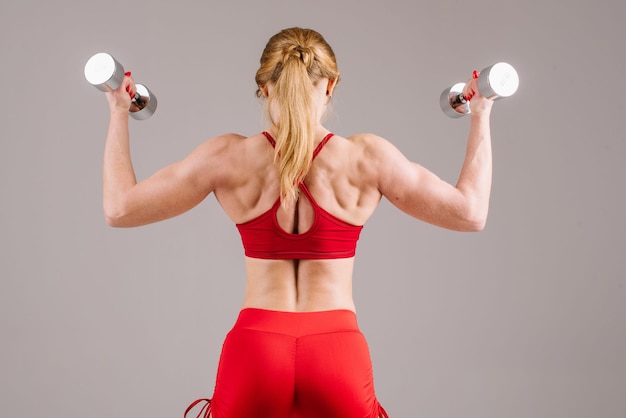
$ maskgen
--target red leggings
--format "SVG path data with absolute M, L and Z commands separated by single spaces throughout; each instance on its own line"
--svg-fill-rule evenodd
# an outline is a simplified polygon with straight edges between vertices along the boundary
M 198 417 L 226 418 L 387 418 L 386 413 L 375 397 L 371 360 L 368 347 L 365 339 L 358 327 L 355 313 L 348 310 L 341 310 L 314 312 L 287 312 L 248 308 L 241 311 L 236 323 L 225 339 L 220 359 L 213 399 L 200 399 L 190 405 L 184 416 L 197 405 L 204 403 Z

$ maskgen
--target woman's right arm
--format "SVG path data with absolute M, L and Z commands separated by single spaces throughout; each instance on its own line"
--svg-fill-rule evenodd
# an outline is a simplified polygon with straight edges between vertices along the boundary
M 105 217 L 108 224 L 115 227 L 130 227 L 144 225 L 173 217 L 185 212 L 200 203 L 208 194 L 213 192 L 225 165 L 217 163 L 227 151 L 232 134 L 208 140 L 183 159 L 162 169 L 143 181 L 137 182 L 130 155 L 128 116 L 130 101 L 126 88 L 134 93 L 134 86 L 131 78 L 127 76 L 120 87 L 115 91 L 106 93 L 110 109 L 110 119 L 103 160 L 103 202 Z
M 470 117 L 470 126 L 464 162 L 457 182 L 454 186 L 440 179 L 433 173 L 421 166 L 411 162 L 389 142 L 381 139 L 375 142 L 376 153 L 371 157 L 376 161 L 378 185 L 379 191 L 393 204 L 410 215 L 429 223 L 449 229 L 463 231 L 479 231 L 484 228 L 488 213 L 492 175 L 492 159 L 490 125 L 489 120 L 493 101 L 482 96 L 478 90 L 476 79 L 470 79 L 466 86 L 467 92 L 475 94 L 470 102 L 472 111 Z

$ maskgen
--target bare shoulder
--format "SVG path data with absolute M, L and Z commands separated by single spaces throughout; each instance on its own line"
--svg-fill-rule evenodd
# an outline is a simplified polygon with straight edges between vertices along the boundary
M 363 147 L 370 146 L 375 144 L 380 141 L 384 141 L 383 137 L 370 133 L 358 133 L 345 138 L 349 141 L 355 145 Z
M 240 146 L 242 141 L 247 138 L 243 135 L 235 133 L 226 133 L 208 139 L 199 146 L 207 151 L 218 152 L 226 152 L 233 148 Z
M 376 169 L 379 169 L 378 164 L 388 164 L 394 160 L 397 160 L 401 155 L 398 149 L 388 140 L 378 135 L 371 133 L 359 133 L 346 138 L 352 144 L 356 152 L 358 149 L 360 155 L 368 164 L 376 166 Z
M 413 169 L 414 164 L 410 162 L 392 142 L 378 135 L 370 133 L 359 133 L 348 138 L 354 145 L 357 157 L 358 167 L 358 171 L 368 179 L 379 191 L 383 192 L 388 189 L 391 183 L 396 183 L 406 178 L 407 172 Z
M 249 137 L 235 133 L 226 133 L 208 139 L 198 146 L 193 153 L 198 154 L 203 158 L 215 162 L 215 160 L 223 160 L 225 163 L 229 159 L 235 158 L 240 159 L 248 152 L 245 151 L 254 146 L 253 143 L 258 142 L 258 135 Z
M 187 157 L 183 162 L 182 166 L 194 171 L 200 176 L 204 177 L 208 176 L 217 179 L 228 174 L 227 172 L 233 165 L 232 163 L 236 156 L 244 146 L 245 136 L 234 133 L 226 133 L 206 140 L 197 146 Z
M 370 152 L 379 153 L 379 152 L 395 148 L 388 140 L 378 135 L 371 133 L 357 133 L 347 138 L 351 143 L 360 148 L 365 152 Z
M 258 172 L 271 161 L 273 149 L 268 143 L 266 138 L 260 133 L 252 136 L 247 136 L 235 133 L 227 133 L 209 139 L 204 142 L 192 153 L 196 155 L 196 160 L 204 167 L 204 171 L 214 180 L 215 188 L 226 187 L 238 184 L 252 172 Z

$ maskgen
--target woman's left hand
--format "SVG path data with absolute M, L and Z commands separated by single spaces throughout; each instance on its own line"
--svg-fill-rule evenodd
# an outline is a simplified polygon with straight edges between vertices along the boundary
M 132 98 L 134 98 L 136 92 L 136 88 L 130 72 L 126 73 L 120 86 L 116 89 L 105 93 L 108 101 L 110 110 L 111 112 L 120 111 L 128 112 L 131 108 L 132 104 Z

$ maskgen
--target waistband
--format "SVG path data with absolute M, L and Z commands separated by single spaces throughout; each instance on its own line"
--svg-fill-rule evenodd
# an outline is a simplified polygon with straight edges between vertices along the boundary
M 278 311 L 255 308 L 244 308 L 240 312 L 233 329 L 248 329 L 288 335 L 295 337 L 300 337 L 308 335 L 352 331 L 360 332 L 355 312 L 348 310 L 336 310 L 305 312 L 298 312 Z

